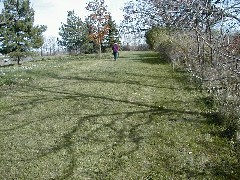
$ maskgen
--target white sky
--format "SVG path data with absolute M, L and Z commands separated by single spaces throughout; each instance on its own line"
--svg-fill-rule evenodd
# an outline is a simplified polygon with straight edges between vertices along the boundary
M 69 11 L 74 10 L 77 15 L 81 17 L 83 22 L 86 14 L 85 6 L 89 0 L 30 0 L 32 6 L 35 11 L 35 25 L 47 25 L 47 30 L 44 34 L 44 35 L 57 37 L 58 35 L 60 25 L 61 27 L 61 22 L 65 23 L 67 18 L 67 11 Z M 123 18 L 122 15 L 122 11 L 121 9 L 128 0 L 105 0 L 105 3 L 108 7 L 108 9 L 116 23 L 119 24 Z M 2 6 L 2 2 L 0 6 L 1 8 Z

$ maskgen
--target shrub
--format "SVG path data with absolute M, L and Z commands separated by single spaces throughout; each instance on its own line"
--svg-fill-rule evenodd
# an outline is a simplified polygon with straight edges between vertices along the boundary
M 154 50 L 159 52 L 162 58 L 169 61 L 171 60 L 170 56 L 172 51 L 174 48 L 174 42 L 171 36 L 170 35 L 171 31 L 169 29 L 160 27 L 153 27 L 153 28 L 146 32 L 145 37 L 146 37 L 146 41 L 149 46 L 150 49 Z

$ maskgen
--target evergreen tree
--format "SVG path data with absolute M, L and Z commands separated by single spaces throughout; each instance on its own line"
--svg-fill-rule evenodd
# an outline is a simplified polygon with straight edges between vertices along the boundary
M 67 23 L 66 24 L 62 23 L 62 26 L 58 29 L 60 30 L 59 35 L 62 37 L 58 41 L 60 45 L 66 47 L 67 51 L 70 53 L 78 53 L 88 51 L 88 31 L 86 23 L 82 22 L 81 18 L 76 15 L 74 11 L 68 11 L 67 19 Z
M 46 30 L 46 26 L 34 26 L 34 10 L 30 6 L 29 0 L 3 0 L 4 6 L 2 10 L 1 17 L 0 36 L 1 37 L 0 41 L 1 45 L 0 49 L 0 53 L 7 54 L 12 57 L 16 57 L 19 65 L 21 58 L 30 54 L 33 48 L 38 48 L 42 46 L 43 42 L 43 38 L 42 33 Z
M 109 15 L 108 23 L 108 27 L 109 27 L 108 33 L 105 37 L 105 39 L 103 45 L 103 50 L 106 50 L 107 48 L 111 48 L 114 43 L 117 42 L 119 44 L 121 44 L 119 34 L 119 30 L 118 32 L 117 26 L 114 20 L 113 20 L 111 15 Z
M 2 14 L 0 14 L 0 26 L 1 28 L 4 24 L 5 26 L 5 23 L 4 18 Z M 0 0 L 0 2 L 1 2 L 1 1 Z

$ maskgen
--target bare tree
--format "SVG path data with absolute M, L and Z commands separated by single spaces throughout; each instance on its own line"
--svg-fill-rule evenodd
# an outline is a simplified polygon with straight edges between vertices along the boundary
M 50 36 L 49 37 L 45 37 L 44 39 L 44 43 L 42 47 L 41 48 L 41 56 L 46 55 L 55 55 L 57 52 L 59 48 L 58 46 L 57 39 L 56 37 Z
M 89 38 L 96 43 L 99 47 L 99 56 L 101 57 L 102 48 L 102 44 L 105 36 L 109 33 L 109 26 L 108 22 L 110 17 L 110 15 L 105 4 L 105 1 L 103 0 L 97 1 L 99 0 L 91 0 L 87 5 L 86 9 L 91 13 L 87 18 L 86 20 L 87 20 L 89 28 Z
M 240 12 L 240 0 L 135 0 L 125 5 L 125 19 L 122 26 L 133 32 L 142 32 L 157 26 L 169 30 L 168 38 L 171 43 L 171 48 L 169 48 L 168 55 L 171 59 L 172 63 L 176 65 L 183 65 L 200 84 L 205 89 L 213 96 L 217 105 L 217 110 L 226 117 L 226 128 L 231 132 L 240 132 L 240 124 L 239 120 L 240 116 L 240 80 L 239 51 L 237 50 L 239 46 Z M 162 42 L 158 42 L 160 46 Z

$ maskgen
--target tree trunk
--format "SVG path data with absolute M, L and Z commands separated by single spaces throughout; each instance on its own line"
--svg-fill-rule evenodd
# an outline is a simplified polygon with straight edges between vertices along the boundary
M 17 64 L 20 65 L 21 65 L 20 62 L 20 57 L 18 55 L 17 60 Z
M 99 57 L 101 60 L 101 50 L 102 52 L 101 45 L 101 41 L 99 36 Z

